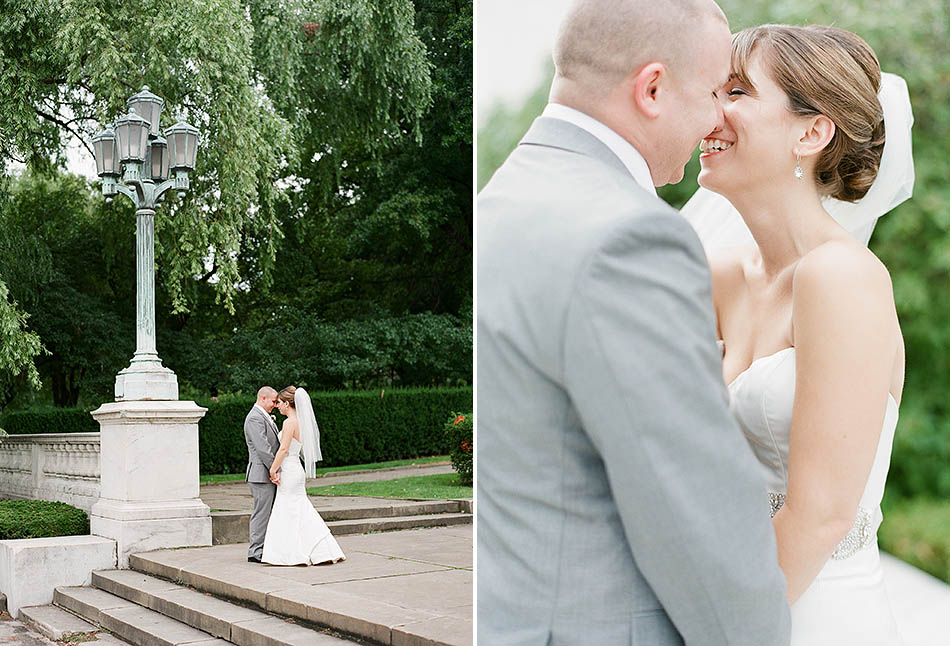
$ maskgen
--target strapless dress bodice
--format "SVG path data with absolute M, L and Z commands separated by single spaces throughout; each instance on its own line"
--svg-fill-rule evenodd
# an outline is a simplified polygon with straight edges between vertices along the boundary
M 789 443 L 795 388 L 796 368 L 794 347 L 789 347 L 755 361 L 728 385 L 731 412 L 741 428 L 762 468 L 768 491 L 768 497 L 773 515 L 783 504 L 787 488 Z M 853 548 L 855 541 L 864 545 L 875 535 L 882 519 L 880 508 L 891 454 L 891 448 L 898 417 L 898 405 L 889 394 L 884 420 L 872 469 L 860 501 L 855 527 L 856 535 L 849 535 Z M 839 550 L 839 556 L 852 550 Z

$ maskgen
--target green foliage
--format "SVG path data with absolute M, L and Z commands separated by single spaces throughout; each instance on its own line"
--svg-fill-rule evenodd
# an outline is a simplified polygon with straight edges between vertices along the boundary
M 448 452 L 446 439 L 440 430 L 445 410 L 470 407 L 472 403 L 472 388 L 440 388 L 375 391 L 310 392 L 320 433 L 321 448 L 324 458 L 320 466 L 327 467 L 444 454 Z M 242 400 L 235 399 L 226 403 L 198 402 L 210 410 L 199 424 L 200 473 L 207 474 L 244 473 L 248 457 L 243 431 L 244 419 L 254 403 L 253 396 Z
M 415 476 L 382 481 L 358 482 L 307 488 L 308 495 L 327 496 L 352 496 L 375 497 L 393 499 L 448 499 L 471 498 L 473 494 L 472 487 L 461 484 L 456 474 L 436 474 L 424 476 Z
M 0 540 L 36 538 L 78 535 L 85 535 L 89 533 L 89 520 L 87 514 L 81 510 L 63 503 L 34 500 L 1 500 L 0 505 Z
M 9 293 L 6 285 L 0 282 L 0 338 L 4 339 L 0 347 L 0 387 L 6 384 L 11 375 L 15 376 L 25 371 L 30 384 L 35 387 L 39 388 L 39 375 L 34 363 L 34 357 L 42 354 L 44 350 L 39 338 L 36 334 L 27 330 L 26 323 L 28 316 L 17 308 L 17 302 L 8 300 Z
M 7 198 L 0 203 L 0 237 L 9 239 L 10 254 L 0 254 L 0 277 L 5 277 L 16 300 L 30 313 L 30 328 L 49 352 L 35 360 L 39 376 L 50 385 L 55 405 L 76 407 L 81 391 L 105 399 L 111 395 L 115 373 L 125 365 L 133 352 L 134 272 L 134 219 L 124 220 L 106 205 L 83 178 L 64 174 L 44 175 L 26 172 L 10 181 Z
M 12 435 L 33 434 L 78 433 L 98 432 L 100 427 L 90 414 L 90 410 L 81 408 L 54 408 L 50 407 L 6 412 L 2 418 L 3 427 Z
M 491 111 L 485 123 L 478 131 L 478 149 L 477 190 L 481 191 L 494 173 L 502 164 L 526 132 L 535 118 L 541 115 L 547 103 L 550 87 L 554 74 L 553 63 L 549 63 L 539 78 L 539 83 L 524 104 L 517 108 L 497 107 Z
M 472 413 L 465 414 L 454 412 L 445 423 L 444 430 L 449 439 L 450 453 L 453 467 L 458 474 L 461 484 L 471 486 L 473 482 L 474 472 L 474 417 Z
M 950 584 L 950 501 L 923 498 L 909 499 L 894 497 L 888 494 L 884 507 L 884 521 L 878 533 L 880 545 L 887 552 L 937 577 Z
M 166 100 L 164 127 L 183 117 L 201 130 L 201 145 L 192 189 L 183 201 L 166 200 L 156 220 L 156 259 L 174 311 L 188 310 L 191 280 L 206 273 L 205 260 L 214 264 L 216 294 L 230 310 L 242 280 L 238 262 L 243 238 L 259 240 L 257 265 L 266 278 L 281 236 L 275 217 L 275 205 L 283 199 L 277 180 L 313 163 L 315 141 L 321 154 L 318 176 L 324 196 L 337 191 L 336 176 L 347 163 L 340 151 L 357 148 L 375 157 L 406 136 L 418 132 L 419 120 L 429 104 L 431 82 L 424 48 L 414 30 L 411 0 L 385 2 L 329 0 L 209 0 L 205 2 L 103 3 L 93 0 L 39 1 L 3 0 L 0 4 L 0 160 L 24 160 L 30 167 L 47 171 L 63 161 L 64 142 L 72 135 L 87 143 L 94 132 L 124 111 L 126 99 L 144 84 Z
M 264 383 L 302 385 L 312 389 L 322 389 L 455 385 L 470 382 L 472 371 L 472 324 L 449 314 L 436 315 L 428 313 L 395 317 L 327 322 L 309 312 L 288 308 L 270 325 L 244 330 L 213 340 L 190 341 L 185 335 L 169 335 L 159 338 L 168 365 L 185 381 L 204 393 L 229 392 L 254 392 Z
M 472 211 L 471 188 L 472 160 L 472 3 L 441 0 L 416 0 L 415 29 L 425 48 L 432 81 L 431 102 L 414 137 L 408 135 L 391 142 L 388 151 L 378 155 L 358 140 L 334 146 L 333 154 L 346 160 L 345 168 L 331 159 L 324 137 L 307 137 L 301 159 L 314 159 L 288 177 L 288 200 L 277 207 L 277 215 L 283 237 L 272 273 L 276 291 L 258 281 L 256 239 L 248 239 L 249 251 L 243 258 L 251 289 L 238 303 L 250 311 L 275 312 L 286 306 L 318 312 L 326 321 L 424 313 L 449 313 L 471 318 L 472 274 Z M 335 169 L 333 189 L 327 189 L 327 165 Z M 409 133 L 410 122 L 403 120 L 397 127 Z M 310 105 L 321 105 L 315 97 Z M 253 319 L 250 328 L 261 322 Z
M 39 340 L 52 354 L 35 360 L 44 389 L 36 396 L 26 389 L 26 373 L 7 377 L 0 365 L 0 407 L 24 407 L 38 402 L 91 408 L 111 398 L 114 377 L 133 353 L 135 298 L 135 219 L 129 201 L 121 197 L 108 204 L 87 181 L 57 173 L 65 129 L 48 118 L 72 110 L 71 129 L 87 140 L 103 117 L 113 118 L 143 82 L 166 99 L 165 126 L 180 115 L 201 127 L 202 139 L 192 189 L 183 201 L 168 198 L 156 215 L 156 324 L 160 357 L 178 374 L 181 392 L 210 397 L 229 390 L 256 391 L 259 360 L 275 383 L 296 381 L 319 388 L 451 385 L 472 382 L 472 219 L 471 186 L 472 2 L 401 0 L 385 3 L 327 0 L 259 0 L 116 7 L 73 0 L 59 14 L 47 0 L 34 4 L 0 0 L 0 57 L 0 92 L 21 78 L 31 90 L 0 95 L 0 161 L 22 157 L 35 172 L 0 177 L 0 282 L 9 286 L 10 300 L 0 299 L 0 321 L 19 316 L 19 338 L 0 323 L 0 349 L 16 348 L 15 338 Z M 287 345 L 292 333 L 301 333 L 288 366 Z

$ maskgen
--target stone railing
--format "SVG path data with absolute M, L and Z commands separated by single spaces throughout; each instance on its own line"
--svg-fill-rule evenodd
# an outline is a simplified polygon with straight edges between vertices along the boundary
M 100 485 L 100 433 L 83 433 L 15 435 L 4 438 L 0 444 L 0 498 L 38 499 L 63 502 L 84 510 L 88 513 L 99 497 Z

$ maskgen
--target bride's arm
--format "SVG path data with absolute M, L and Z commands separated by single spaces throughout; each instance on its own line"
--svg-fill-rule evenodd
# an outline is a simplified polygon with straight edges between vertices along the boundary
M 295 425 L 291 420 L 285 420 L 282 426 L 281 443 L 270 469 L 270 474 L 272 478 L 279 470 L 283 460 L 288 453 L 292 438 L 293 438 Z
M 793 282 L 793 321 L 796 352 L 796 390 L 790 435 L 787 500 L 773 520 L 777 539 L 779 563 L 786 576 L 789 601 L 793 602 L 806 590 L 855 521 L 857 508 L 873 464 L 884 419 L 892 369 L 899 340 L 899 330 L 889 275 L 883 265 L 865 249 L 858 249 L 847 243 L 831 242 L 811 252 L 799 263 Z

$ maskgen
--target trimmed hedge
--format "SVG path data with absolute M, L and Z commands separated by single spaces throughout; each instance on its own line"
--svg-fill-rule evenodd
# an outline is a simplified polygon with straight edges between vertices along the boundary
M 77 408 L 36 408 L 27 410 L 9 412 L 4 414 L 0 424 L 10 435 L 24 434 L 83 433 L 96 432 L 100 430 L 99 424 L 91 417 L 89 409 Z
M 0 540 L 53 537 L 58 536 L 85 535 L 89 534 L 89 516 L 83 511 L 64 503 L 35 500 L 0 500 Z
M 446 413 L 455 410 L 471 410 L 473 403 L 472 387 L 400 389 L 378 391 L 354 391 L 312 392 L 311 396 L 320 432 L 321 447 L 324 459 L 319 465 L 327 467 L 449 454 L 450 443 L 443 430 Z M 248 457 L 243 431 L 244 419 L 256 400 L 252 396 L 242 397 L 230 396 L 225 402 L 197 401 L 209 410 L 199 424 L 199 448 L 200 470 L 201 474 L 244 473 Z M 87 410 L 80 409 L 38 409 L 7 413 L 2 424 L 11 434 L 78 432 L 94 432 L 100 429 Z

